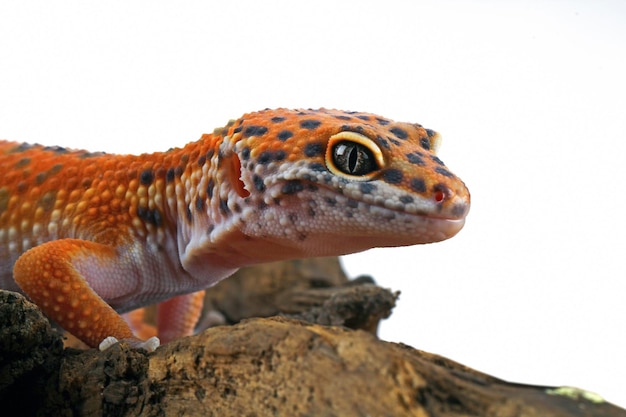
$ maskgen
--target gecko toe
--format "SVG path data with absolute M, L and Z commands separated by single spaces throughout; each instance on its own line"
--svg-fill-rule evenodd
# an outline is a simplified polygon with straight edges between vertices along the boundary
M 155 351 L 160 345 L 160 340 L 158 337 L 154 336 L 145 341 L 137 339 L 122 339 L 121 341 L 130 344 L 132 348 L 139 349 L 144 349 L 149 352 Z M 112 336 L 109 336 L 102 341 L 99 345 L 99 350 L 103 351 L 120 342 L 118 339 Z

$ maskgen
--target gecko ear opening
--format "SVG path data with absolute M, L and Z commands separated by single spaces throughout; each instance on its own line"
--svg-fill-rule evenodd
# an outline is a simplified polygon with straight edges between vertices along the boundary
M 240 197 L 245 198 L 249 196 L 250 192 L 246 188 L 245 184 L 241 178 L 242 175 L 241 170 L 241 163 L 239 158 L 237 154 L 233 153 L 233 154 L 229 156 L 227 161 L 228 171 L 228 177 L 231 184 L 232 188 Z

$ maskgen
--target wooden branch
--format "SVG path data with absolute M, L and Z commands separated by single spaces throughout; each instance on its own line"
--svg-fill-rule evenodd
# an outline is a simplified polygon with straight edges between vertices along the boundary
M 175 341 L 150 354 L 118 344 L 104 352 L 62 348 L 60 336 L 34 306 L 18 294 L 0 291 L 0 402 L 3 415 L 98 415 L 149 416 L 156 415 L 241 416 L 299 416 L 477 416 L 484 417 L 533 416 L 552 417 L 579 416 L 626 417 L 626 411 L 584 391 L 514 384 L 484 374 L 445 358 L 417 350 L 405 345 L 380 341 L 373 333 L 379 319 L 388 315 L 397 295 L 373 285 L 343 285 L 337 287 L 284 288 L 279 292 L 292 291 L 291 303 L 283 295 L 277 298 L 292 306 L 308 306 L 293 316 L 321 323 L 313 323 L 286 317 L 246 319 L 235 325 L 213 327 L 196 336 Z M 370 331 L 349 329 L 346 325 Z

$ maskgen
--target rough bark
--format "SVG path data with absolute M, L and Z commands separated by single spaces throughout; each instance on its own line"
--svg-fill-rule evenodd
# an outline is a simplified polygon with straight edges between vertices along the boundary
M 160 415 L 237 416 L 475 416 L 485 417 L 540 416 L 544 417 L 581 416 L 626 417 L 626 412 L 584 391 L 514 384 L 484 374 L 445 358 L 402 345 L 378 340 L 374 333 L 378 321 L 389 314 L 397 295 L 368 283 L 360 285 L 348 284 L 340 273 L 329 281 L 316 276 L 324 267 L 294 285 L 292 278 L 303 274 L 292 264 L 274 266 L 273 279 L 267 279 L 267 270 L 247 271 L 233 282 L 230 289 L 217 288 L 212 308 L 232 323 L 242 319 L 238 324 L 213 327 L 195 336 L 175 341 L 150 354 L 119 344 L 103 352 L 62 347 L 61 335 L 52 328 L 36 307 L 16 293 L 0 292 L 0 400 L 2 415 L 77 416 L 155 416 Z M 274 314 L 287 310 L 290 317 L 244 319 L 249 316 Z M 237 315 L 229 310 L 246 303 L 247 315 Z M 333 260 L 326 260 L 327 275 Z

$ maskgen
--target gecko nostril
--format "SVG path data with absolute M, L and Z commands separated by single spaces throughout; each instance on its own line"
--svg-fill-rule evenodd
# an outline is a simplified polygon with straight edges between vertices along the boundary
M 455 194 L 447 185 L 440 183 L 433 186 L 432 193 L 433 191 L 432 197 L 436 204 L 441 204 L 450 200 Z

